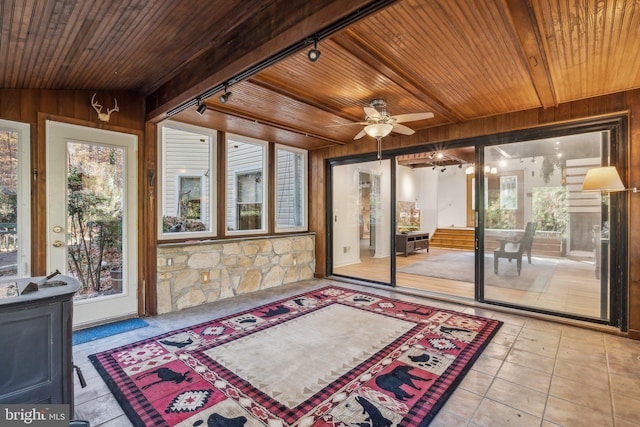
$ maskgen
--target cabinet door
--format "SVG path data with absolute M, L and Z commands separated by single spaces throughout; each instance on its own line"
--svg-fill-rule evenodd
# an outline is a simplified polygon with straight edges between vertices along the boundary
M 0 310 L 0 346 L 3 350 L 0 354 L 0 383 L 2 387 L 0 391 L 0 403 L 69 403 L 64 401 L 62 383 L 62 348 L 63 344 L 61 304 L 44 304 L 18 309 Z

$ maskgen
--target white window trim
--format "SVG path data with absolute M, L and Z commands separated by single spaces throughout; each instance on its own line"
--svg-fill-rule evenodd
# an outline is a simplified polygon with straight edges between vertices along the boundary
M 217 237 L 217 131 L 210 129 L 168 120 L 158 125 L 158 129 L 157 140 L 159 141 L 158 148 L 158 163 L 160 166 L 160 179 L 155 180 L 157 188 L 158 226 L 157 232 L 158 240 L 193 239 Z M 163 184 L 166 178 L 166 171 L 163 153 L 164 143 L 164 130 L 166 127 L 191 132 L 208 136 L 210 138 L 209 161 L 210 170 L 208 171 L 209 187 L 208 201 L 208 209 L 210 213 L 210 230 L 206 231 L 170 233 L 163 232 Z M 192 176 L 196 176 L 200 174 L 196 173 L 185 173 L 185 175 Z
M 262 147 L 262 185 L 263 205 L 261 229 L 247 230 L 228 230 L 226 227 L 229 221 L 229 210 L 225 209 L 225 236 L 232 236 L 268 234 L 268 223 L 269 207 L 268 203 L 269 179 L 268 160 L 269 142 L 234 134 L 227 134 L 225 144 L 225 164 L 228 164 L 228 152 L 229 140 L 236 141 L 248 144 L 258 145 Z M 228 181 L 230 177 L 228 175 L 228 166 L 225 171 L 225 201 L 228 201 Z M 248 168 L 235 170 L 232 179 L 236 180 L 238 173 L 260 170 L 255 168 Z M 236 215 L 236 207 L 237 203 L 234 203 L 233 214 Z M 237 191 L 236 187 L 234 185 L 234 191 Z M 235 194 L 233 199 L 236 200 Z
M 30 157 L 30 125 L 26 123 L 14 122 L 0 119 L 0 127 L 18 133 L 18 167 L 17 196 L 18 200 L 17 213 L 17 222 L 16 226 L 19 240 L 17 258 L 17 277 L 26 277 L 31 276 L 31 260 L 30 256 L 31 252 L 31 201 L 30 172 L 31 168 Z M 9 279 L 8 275 L 5 279 Z
M 274 162 L 275 172 L 274 176 L 276 181 L 274 184 L 274 189 L 275 195 L 274 199 L 276 208 L 274 210 L 274 215 L 276 215 L 275 226 L 275 233 L 307 231 L 308 229 L 308 151 L 306 150 L 279 144 L 275 144 L 275 151 L 274 149 L 275 157 Z M 278 150 L 297 153 L 304 155 L 303 170 L 303 181 L 302 185 L 303 191 L 303 208 L 304 212 L 302 213 L 303 221 L 302 226 L 294 227 L 278 227 L 277 220 L 278 192 L 277 193 L 278 161 L 277 162 L 278 154 Z

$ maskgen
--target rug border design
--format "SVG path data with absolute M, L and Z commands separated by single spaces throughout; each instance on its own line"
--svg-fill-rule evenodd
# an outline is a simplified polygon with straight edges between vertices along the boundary
M 420 303 L 407 301 L 334 285 L 327 285 L 315 289 L 261 304 L 243 311 L 220 317 L 172 331 L 88 356 L 90 360 L 132 423 L 137 426 L 164 425 L 163 418 L 111 355 L 138 347 L 143 343 L 148 343 L 205 326 L 214 322 L 218 323 L 254 312 L 258 309 L 267 306 L 274 306 L 293 299 L 317 294 L 330 289 L 334 289 L 407 305 L 448 314 L 461 315 L 467 318 L 480 320 L 486 324 L 459 354 L 456 359 L 428 388 L 430 392 L 423 394 L 404 416 L 400 425 L 404 426 L 415 425 L 426 426 L 431 422 L 466 375 L 503 323 L 498 320 L 442 308 L 431 307 Z M 336 379 L 332 387 L 328 386 L 320 392 L 323 396 L 320 400 L 325 400 L 333 394 L 325 390 L 339 389 L 352 382 L 364 372 L 390 355 L 401 353 L 398 349 L 408 338 L 416 334 L 416 328 L 424 328 L 421 323 L 408 316 L 405 320 L 416 322 L 416 326 L 412 328 L 365 362 L 353 367 L 348 374 Z M 293 315 L 267 322 L 237 333 L 206 346 L 207 349 L 245 336 L 309 313 L 329 305 L 321 303 Z M 205 348 L 201 348 L 190 354 L 185 354 L 181 360 L 192 369 L 192 363 L 217 364 L 210 359 L 203 361 Z M 282 405 L 266 405 L 267 408 L 280 411 L 279 415 L 286 423 L 294 423 L 297 419 L 294 411 Z M 398 316 L 364 306 L 357 306 L 357 308 L 372 311 L 378 314 L 394 318 Z M 253 396 L 260 396 L 259 401 L 268 403 L 272 399 L 256 388 Z M 244 387 L 253 387 L 242 378 L 238 378 L 238 385 Z M 331 301 L 331 304 L 340 304 L 340 301 Z M 222 371 L 227 368 L 218 364 Z M 120 386 L 114 378 L 119 378 Z M 135 410 L 136 405 L 141 412 Z

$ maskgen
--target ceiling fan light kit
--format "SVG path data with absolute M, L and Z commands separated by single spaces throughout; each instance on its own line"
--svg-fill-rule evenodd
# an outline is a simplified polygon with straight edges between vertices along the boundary
M 376 138 L 381 138 L 386 136 L 392 131 L 393 125 L 386 123 L 377 123 L 368 125 L 364 128 L 365 132 L 370 136 Z

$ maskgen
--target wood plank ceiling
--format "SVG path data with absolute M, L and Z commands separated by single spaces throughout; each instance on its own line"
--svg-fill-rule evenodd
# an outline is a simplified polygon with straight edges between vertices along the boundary
M 203 101 L 209 110 L 201 117 L 192 106 L 175 115 L 173 119 L 310 149 L 350 143 L 363 126 L 347 124 L 364 120 L 364 108 L 374 99 L 384 99 L 391 114 L 434 112 L 432 119 L 407 123 L 413 130 L 539 107 L 545 107 L 640 87 L 640 1 L 634 0 L 403 0 L 392 2 L 328 0 L 159 1 L 133 0 L 94 2 L 68 0 L 34 1 L 7 0 L 0 3 L 0 88 L 84 89 L 89 90 L 132 90 L 147 96 L 148 119 L 163 119 L 169 110 L 231 80 L 229 102 L 220 103 L 217 92 Z M 308 42 L 284 59 L 257 72 L 237 78 L 276 53 L 306 41 L 352 13 L 375 4 L 371 14 L 319 40 L 320 59 L 313 63 L 307 59 Z

